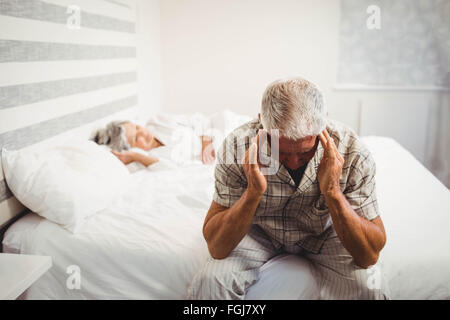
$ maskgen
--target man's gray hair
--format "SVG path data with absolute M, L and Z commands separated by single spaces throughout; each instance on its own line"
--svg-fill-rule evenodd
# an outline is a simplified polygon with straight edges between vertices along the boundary
M 298 77 L 274 81 L 265 90 L 262 101 L 261 116 L 261 122 L 265 130 L 278 129 L 280 136 L 295 140 L 302 139 L 309 136 L 316 136 L 326 127 L 326 109 L 323 96 L 320 90 L 316 85 L 305 79 Z
M 112 149 L 120 152 L 121 151 L 130 149 L 130 145 L 125 135 L 126 131 L 122 124 L 130 123 L 130 121 L 113 121 L 106 126 L 106 128 L 99 129 L 94 132 L 91 139 L 98 144 L 105 145 L 109 146 Z

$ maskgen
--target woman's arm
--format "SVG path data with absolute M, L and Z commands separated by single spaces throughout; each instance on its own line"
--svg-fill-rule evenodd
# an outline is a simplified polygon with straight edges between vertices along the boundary
M 145 155 L 137 152 L 127 151 L 119 152 L 112 150 L 112 153 L 121 161 L 126 165 L 127 165 L 132 162 L 138 162 L 142 164 L 147 167 L 159 161 L 157 158 Z
M 142 164 L 147 167 L 159 161 L 158 158 L 145 155 L 138 153 L 134 153 L 134 161 L 138 162 Z

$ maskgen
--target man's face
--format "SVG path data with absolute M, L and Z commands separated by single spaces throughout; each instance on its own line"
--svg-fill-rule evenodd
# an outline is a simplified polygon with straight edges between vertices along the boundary
M 315 136 L 307 137 L 303 139 L 295 140 L 285 138 L 281 136 L 279 139 L 279 161 L 286 167 L 292 170 L 295 170 L 303 166 L 309 162 L 313 158 L 319 142 L 319 139 Z

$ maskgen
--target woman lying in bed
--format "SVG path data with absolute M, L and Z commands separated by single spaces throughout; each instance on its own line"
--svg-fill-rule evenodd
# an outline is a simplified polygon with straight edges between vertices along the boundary
M 205 164 L 210 164 L 214 163 L 215 157 L 215 153 L 211 137 L 197 134 L 200 131 L 191 123 L 176 121 L 159 116 L 151 119 L 145 127 L 129 121 L 116 121 L 109 123 L 105 129 L 97 130 L 94 134 L 92 140 L 101 145 L 106 145 L 111 148 L 112 153 L 126 165 L 136 161 L 147 167 L 159 161 L 160 158 L 170 159 L 179 163 L 188 162 L 198 158 Z

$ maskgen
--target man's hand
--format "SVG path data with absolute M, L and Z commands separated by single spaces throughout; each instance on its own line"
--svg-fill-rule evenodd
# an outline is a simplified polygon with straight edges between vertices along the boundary
M 333 226 L 342 244 L 351 255 L 356 265 L 363 268 L 367 268 L 377 262 L 380 252 L 384 246 L 386 241 L 386 234 L 380 216 L 370 221 L 359 215 L 348 201 L 346 197 L 340 189 L 339 181 L 344 163 L 344 160 L 338 151 L 334 141 L 325 129 L 319 136 L 319 138 L 324 148 L 324 155 L 319 166 L 318 173 L 318 177 L 320 189 L 325 198 L 333 224 Z
M 243 166 L 244 170 L 247 180 L 248 185 L 247 188 L 249 192 L 253 195 L 261 196 L 267 189 L 267 179 L 262 173 L 260 169 L 260 165 L 258 161 L 258 155 L 259 133 L 257 137 L 252 138 L 251 143 L 249 148 L 246 152 L 244 156 L 244 161 Z
M 328 195 L 340 191 L 340 178 L 342 170 L 344 164 L 344 160 L 337 149 L 333 139 L 331 138 L 326 129 L 320 133 L 319 138 L 321 142 L 324 149 L 324 155 L 320 163 L 318 170 L 318 178 L 320 190 L 323 195 Z
M 209 251 L 212 257 L 216 259 L 224 259 L 234 250 L 249 231 L 251 225 L 262 197 L 267 187 L 267 182 L 266 178 L 262 173 L 259 166 L 258 155 L 259 133 L 258 136 L 253 138 L 249 148 L 246 152 L 242 163 L 247 180 L 247 187 L 239 199 L 229 208 L 223 206 L 213 201 L 205 219 L 203 230 L 203 234 L 208 246 Z
M 136 154 L 135 152 L 127 151 L 118 152 L 114 150 L 111 150 L 111 151 L 120 161 L 126 165 L 137 160 L 134 159 L 136 158 Z

